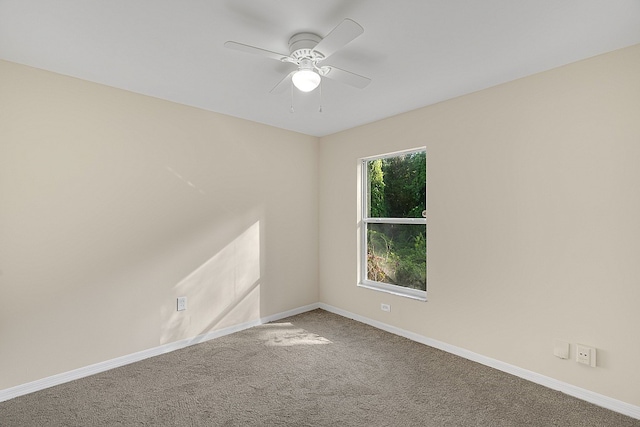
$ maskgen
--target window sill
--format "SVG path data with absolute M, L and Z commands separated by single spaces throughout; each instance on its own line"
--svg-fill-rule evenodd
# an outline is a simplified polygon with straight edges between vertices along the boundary
M 427 295 L 426 291 L 417 290 L 408 288 L 403 288 L 398 286 L 390 285 L 378 282 L 372 282 L 366 281 L 366 282 L 358 284 L 358 287 L 379 291 L 391 294 L 416 300 L 424 302 L 428 301 L 427 300 Z

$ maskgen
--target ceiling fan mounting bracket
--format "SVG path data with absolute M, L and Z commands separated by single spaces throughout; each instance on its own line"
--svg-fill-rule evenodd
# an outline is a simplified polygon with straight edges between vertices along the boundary
M 304 59 L 308 59 L 314 62 L 314 63 L 324 59 L 323 55 L 310 49 L 299 49 L 291 52 L 290 57 L 294 59 L 297 63 Z M 286 59 L 283 60 L 286 61 Z

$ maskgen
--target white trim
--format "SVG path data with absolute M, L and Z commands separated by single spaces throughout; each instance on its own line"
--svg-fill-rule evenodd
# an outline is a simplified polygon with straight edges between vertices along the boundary
M 377 328 L 444 351 L 527 380 L 613 411 L 640 420 L 640 406 L 633 405 L 586 389 L 509 364 L 459 347 L 436 340 L 349 312 L 321 302 L 319 308 L 333 313 Z
M 290 310 L 211 332 L 130 354 L 76 369 L 5 389 L 0 390 L 0 402 L 75 380 L 133 363 L 152 357 L 160 355 L 237 332 L 256 326 L 299 314 L 319 308 L 319 302 Z
M 367 161 L 372 160 L 382 159 L 401 156 L 402 155 L 406 155 L 420 152 L 425 151 L 426 153 L 426 146 L 421 146 L 415 148 L 407 149 L 393 152 L 380 155 L 374 155 L 361 158 L 361 160 Z
M 427 301 L 427 295 L 426 291 L 409 288 L 406 288 L 395 285 L 391 285 L 386 283 L 378 282 L 367 280 L 363 280 L 362 283 L 357 284 L 359 287 L 388 293 L 399 296 L 417 300 L 425 302 Z

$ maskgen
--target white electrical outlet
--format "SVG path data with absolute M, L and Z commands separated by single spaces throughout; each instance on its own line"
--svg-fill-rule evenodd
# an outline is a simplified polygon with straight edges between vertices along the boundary
M 381 310 L 386 312 L 390 312 L 391 308 L 389 304 L 386 304 L 382 303 L 381 306 Z
M 595 348 L 579 344 L 576 344 L 576 362 L 588 365 L 592 367 L 596 367 L 596 350 Z
M 187 297 L 178 297 L 177 300 L 177 311 L 183 311 L 187 309 Z

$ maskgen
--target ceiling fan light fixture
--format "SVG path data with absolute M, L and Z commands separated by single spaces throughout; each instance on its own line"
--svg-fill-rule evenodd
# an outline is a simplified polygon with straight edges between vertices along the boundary
M 301 69 L 294 73 L 292 77 L 292 81 L 296 88 L 303 92 L 308 92 L 312 91 L 317 88 L 320 83 L 321 79 L 320 75 L 314 71 L 307 69 Z

